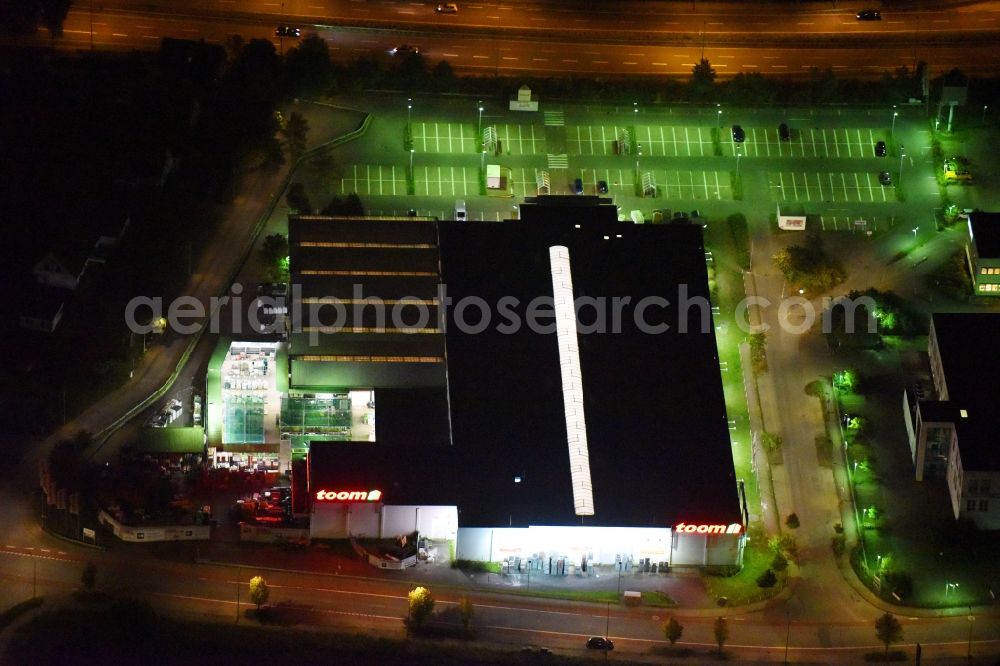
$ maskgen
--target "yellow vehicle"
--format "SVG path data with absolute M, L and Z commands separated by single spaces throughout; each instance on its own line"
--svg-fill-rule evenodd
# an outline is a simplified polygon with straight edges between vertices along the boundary
M 944 171 L 944 177 L 946 182 L 973 182 L 974 178 L 970 171 L 964 170 L 958 171 Z

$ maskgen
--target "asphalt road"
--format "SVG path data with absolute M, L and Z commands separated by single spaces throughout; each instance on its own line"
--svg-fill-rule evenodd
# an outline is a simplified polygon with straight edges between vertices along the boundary
M 873 78 L 899 67 L 912 67 L 919 61 L 928 62 L 936 74 L 958 67 L 969 73 L 989 74 L 1000 71 L 1000 63 L 992 57 L 1000 32 L 1000 3 L 984 3 L 958 8 L 888 12 L 881 22 L 858 22 L 850 9 L 792 12 L 764 9 L 749 18 L 725 3 L 687 12 L 679 4 L 644 3 L 641 12 L 627 2 L 612 14 L 607 10 L 582 12 L 549 5 L 466 5 L 458 15 L 437 15 L 430 3 L 380 2 L 350 2 L 319 4 L 314 0 L 281 3 L 188 2 L 138 5 L 116 0 L 93 7 L 80 3 L 72 7 L 57 46 L 75 49 L 157 49 L 163 36 L 222 43 L 232 35 L 273 40 L 280 51 L 292 46 L 296 40 L 274 38 L 275 24 L 288 21 L 327 40 L 335 61 L 348 62 L 361 55 L 378 54 L 404 43 L 417 46 L 431 61 L 446 60 L 460 73 L 564 75 L 583 74 L 687 75 L 702 56 L 708 58 L 722 78 L 750 72 L 805 77 L 814 67 Z M 45 31 L 24 40 L 41 46 L 52 43 Z

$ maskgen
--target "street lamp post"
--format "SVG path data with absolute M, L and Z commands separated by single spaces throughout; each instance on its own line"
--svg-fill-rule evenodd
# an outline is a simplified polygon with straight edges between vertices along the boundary
M 412 131 L 411 130 L 411 120 L 412 102 L 412 98 L 408 98 L 408 102 L 407 109 L 408 107 L 407 128 L 408 132 Z
M 484 110 L 482 100 L 478 100 L 478 105 L 479 118 L 478 125 L 478 136 L 481 141 L 482 139 L 482 114 Z
M 634 103 L 633 101 L 634 114 L 638 114 L 638 103 L 636 100 Z
M 717 131 L 721 131 L 721 114 L 722 116 L 721 104 L 717 104 Z
M 898 112 L 894 111 L 892 116 L 891 137 L 895 138 L 894 137 L 894 128 L 896 120 L 898 116 Z
M 737 148 L 736 157 L 737 158 L 736 165 L 736 177 L 738 181 L 740 172 L 740 159 L 742 154 L 738 146 Z
M 790 637 L 790 611 L 786 606 L 786 637 L 784 659 L 784 664 L 787 665 L 788 663 L 789 637 Z
M 982 123 L 984 126 L 985 124 L 985 118 L 988 107 L 989 106 L 985 105 L 983 106 Z
M 914 233 L 914 238 L 916 239 L 919 229 L 919 227 L 916 227 L 912 229 L 913 235 Z
M 899 178 L 901 182 L 903 164 L 903 160 L 906 156 L 904 149 L 904 146 L 900 145 L 900 153 L 899 174 Z
M 969 626 L 968 645 L 967 656 L 970 660 L 972 656 L 971 650 L 973 631 L 975 617 L 972 613 L 972 609 L 969 605 L 969 614 L 967 618 L 969 622 Z
M 410 151 L 410 174 L 411 180 L 414 176 L 414 166 L 413 164 L 415 149 L 411 148 Z

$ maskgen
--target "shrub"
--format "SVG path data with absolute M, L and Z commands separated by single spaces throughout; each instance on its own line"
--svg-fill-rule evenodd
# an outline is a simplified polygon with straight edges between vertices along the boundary
M 796 513 L 793 512 L 787 516 L 785 522 L 786 526 L 792 529 L 797 529 L 800 525 L 800 521 Z
M 836 557 L 840 557 L 845 552 L 846 544 L 846 539 L 844 534 L 838 533 L 831 539 L 831 547 Z
M 775 554 L 770 566 L 773 570 L 777 572 L 785 571 L 788 565 L 788 561 L 784 554 L 780 552 Z
M 773 570 L 769 568 L 759 576 L 756 580 L 757 585 L 762 588 L 772 588 L 777 582 L 777 577 Z

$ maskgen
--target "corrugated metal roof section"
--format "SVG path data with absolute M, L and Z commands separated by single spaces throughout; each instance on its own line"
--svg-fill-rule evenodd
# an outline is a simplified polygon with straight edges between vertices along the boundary
M 291 374 L 291 385 L 293 389 L 330 390 L 365 388 L 408 388 L 445 387 L 445 367 L 443 363 L 413 363 L 314 361 L 305 361 L 293 356 L 290 360 Z
M 306 305 L 301 309 L 301 318 L 293 323 L 293 330 L 305 332 L 322 327 L 331 327 L 324 330 L 316 331 L 327 334 L 342 333 L 387 333 L 398 332 L 412 334 L 440 333 L 439 324 L 439 310 L 436 306 L 401 302 L 386 303 L 380 307 L 344 304 Z
M 430 335 L 412 335 L 402 340 L 395 336 L 372 340 L 370 336 L 362 336 L 346 334 L 338 335 L 320 335 L 312 336 L 306 333 L 296 333 L 291 336 L 291 347 L 295 356 L 320 354 L 354 356 L 442 356 L 444 352 L 444 336 Z M 312 337 L 316 338 L 314 344 Z
M 350 299 L 360 297 L 374 296 L 384 299 L 397 299 L 409 296 L 424 299 L 437 298 L 440 287 L 440 280 L 436 274 L 432 276 L 414 277 L 369 276 L 359 279 L 348 276 L 296 275 L 295 283 L 302 298 L 327 298 Z
M 406 249 L 386 248 L 366 249 L 301 247 L 293 247 L 293 268 L 296 273 L 314 269 L 322 269 L 335 268 L 341 271 L 353 270 L 371 272 L 430 272 L 436 274 L 438 269 L 438 254 L 436 248 Z
M 166 453 L 177 454 L 192 453 L 196 454 L 204 452 L 205 438 L 203 427 L 168 427 L 166 428 L 141 428 L 135 442 L 135 450 L 141 453 Z
M 289 240 L 291 245 L 304 241 L 328 241 L 372 243 L 376 242 L 399 243 L 428 243 L 437 246 L 437 232 L 435 223 L 422 220 L 415 221 L 411 218 L 367 218 L 339 219 L 310 216 L 312 217 L 289 216 Z

